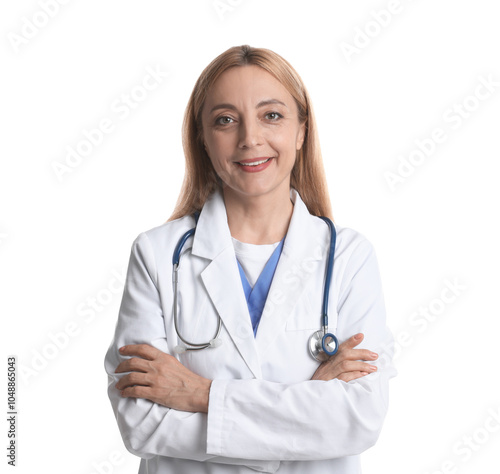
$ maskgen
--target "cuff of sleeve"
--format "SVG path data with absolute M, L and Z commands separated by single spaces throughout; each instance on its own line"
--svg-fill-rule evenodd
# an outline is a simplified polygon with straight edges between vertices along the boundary
M 223 429 L 224 423 L 224 401 L 228 380 L 212 380 L 209 396 L 209 402 L 207 420 L 207 454 L 219 456 L 223 456 L 223 439 L 224 433 Z
M 226 398 L 226 394 L 228 386 L 231 381 L 227 380 L 213 380 L 210 387 L 207 421 L 207 444 L 206 446 L 207 454 L 216 456 L 233 457 L 230 448 L 231 429 L 224 426 L 224 408 L 227 402 Z M 275 473 L 281 465 L 279 460 L 264 461 L 260 460 L 254 460 L 246 465 L 248 467 L 259 472 L 270 473 Z

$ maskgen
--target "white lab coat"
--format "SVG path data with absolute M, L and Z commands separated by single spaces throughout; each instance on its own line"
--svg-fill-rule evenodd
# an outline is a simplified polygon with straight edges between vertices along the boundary
M 190 370 L 212 380 L 208 414 L 177 411 L 143 399 L 121 398 L 115 385 L 122 375 L 113 372 L 124 357 L 117 352 L 125 344 L 148 343 L 175 356 L 174 348 L 180 341 L 175 331 L 172 314 L 172 255 L 179 238 L 195 224 L 191 215 L 169 222 L 139 234 L 132 246 L 126 282 L 114 338 L 105 357 L 105 367 L 109 377 L 108 392 L 123 440 L 129 451 L 142 458 L 139 473 L 158 474 L 236 473 L 265 472 L 323 474 L 352 474 L 360 472 L 359 454 L 375 444 L 381 429 L 388 405 L 388 381 L 396 372 L 392 365 L 392 337 L 385 324 L 385 312 L 377 261 L 371 244 L 359 232 L 338 226 L 333 278 L 329 301 L 330 330 L 335 331 L 340 342 L 359 332 L 366 334 L 361 346 L 379 353 L 378 372 L 348 383 L 336 379 L 329 381 L 310 381 L 318 365 L 308 352 L 308 339 L 320 326 L 324 280 L 330 233 L 325 222 L 310 214 L 297 192 L 292 189 L 290 194 L 295 207 L 255 339 L 240 278 L 228 224 L 222 193 L 218 191 L 209 198 L 202 210 L 194 238 L 188 240 L 183 250 L 179 270 L 179 325 L 182 336 L 193 342 L 205 342 L 213 338 L 219 314 L 223 322 L 220 347 L 184 353 L 176 357 Z

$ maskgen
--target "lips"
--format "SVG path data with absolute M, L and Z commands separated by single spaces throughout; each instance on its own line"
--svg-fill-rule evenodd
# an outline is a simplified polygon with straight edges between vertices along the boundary
M 269 157 L 267 158 L 261 158 L 245 160 L 239 162 L 237 163 L 243 166 L 257 166 L 267 162 L 272 158 Z
M 247 172 L 257 172 L 261 171 L 265 169 L 269 166 L 272 161 L 272 157 L 255 157 L 257 158 L 246 159 L 235 163 L 242 171 Z

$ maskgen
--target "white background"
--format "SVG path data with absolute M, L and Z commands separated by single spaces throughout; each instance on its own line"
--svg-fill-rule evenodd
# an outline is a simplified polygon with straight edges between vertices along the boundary
M 389 326 L 401 343 L 396 361 L 400 376 L 392 380 L 390 410 L 378 444 L 363 455 L 364 474 L 490 473 L 499 471 L 500 384 L 498 374 L 499 305 L 499 212 L 500 38 L 498 2 L 494 0 L 308 1 L 221 0 L 218 5 L 235 5 L 218 12 L 213 1 L 69 1 L 47 16 L 41 6 L 54 0 L 2 2 L 0 17 L 1 42 L 0 299 L 2 362 L 6 374 L 7 354 L 18 356 L 18 473 L 137 473 L 139 460 L 123 447 L 107 395 L 103 358 L 112 337 L 123 287 L 115 277 L 125 272 L 133 239 L 141 232 L 166 221 L 173 209 L 184 173 L 180 131 L 183 112 L 197 76 L 213 58 L 231 46 L 245 44 L 272 49 L 291 62 L 305 82 L 313 99 L 336 223 L 358 230 L 374 243 L 382 274 Z M 68 146 L 74 148 L 107 117 L 114 128 L 59 180 L 53 166 L 65 163 Z M 149 67 L 170 73 L 122 116 L 112 107 L 122 96 L 138 90 Z M 418 161 L 416 140 L 429 140 L 435 128 L 441 128 L 446 138 Z M 1 447 L 7 446 L 6 397 L 2 395 Z M 386 173 L 405 174 L 391 190 Z M 492 93 L 478 87 L 480 79 L 493 81 Z M 378 15 L 378 27 L 374 13 L 392 8 L 393 14 Z M 94 311 L 88 306 L 93 297 L 101 301 Z M 468 118 L 459 118 L 457 106 L 464 107 Z M 447 289 L 447 281 L 458 285 L 454 294 Z M 429 322 L 417 313 L 428 308 Z M 0 384 L 6 394 L 5 375 Z

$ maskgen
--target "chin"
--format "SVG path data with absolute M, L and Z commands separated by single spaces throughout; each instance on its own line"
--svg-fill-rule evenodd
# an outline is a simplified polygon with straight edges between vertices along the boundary
M 231 191 L 235 193 L 244 195 L 248 197 L 255 197 L 267 195 L 277 191 L 283 183 L 245 183 L 239 186 L 233 186 L 227 185 L 225 186 L 231 188 Z M 288 181 L 287 191 L 288 193 L 290 185 Z

